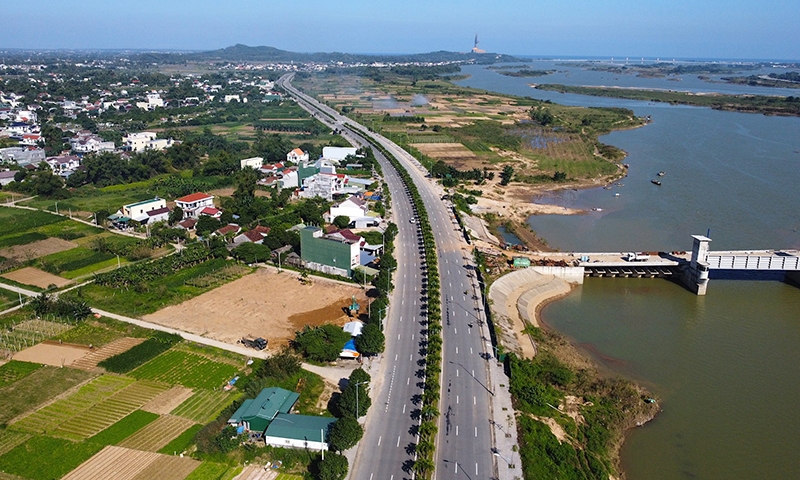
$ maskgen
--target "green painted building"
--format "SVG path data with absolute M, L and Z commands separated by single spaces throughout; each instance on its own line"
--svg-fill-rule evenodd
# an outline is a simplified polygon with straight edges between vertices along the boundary
M 353 267 L 359 266 L 360 246 L 357 241 L 350 239 L 335 239 L 325 235 L 319 227 L 309 226 L 300 230 L 301 250 L 301 257 L 306 268 L 336 275 L 351 277 Z
M 311 450 L 328 450 L 327 437 L 331 426 L 337 418 L 287 414 L 278 414 L 270 424 L 264 434 L 265 443 L 271 446 L 289 448 L 303 448 Z
M 280 414 L 287 414 L 299 398 L 299 394 L 280 388 L 264 388 L 255 399 L 249 399 L 245 400 L 228 421 L 228 424 L 239 426 L 244 426 L 246 430 L 257 432 L 264 432 L 275 417 Z

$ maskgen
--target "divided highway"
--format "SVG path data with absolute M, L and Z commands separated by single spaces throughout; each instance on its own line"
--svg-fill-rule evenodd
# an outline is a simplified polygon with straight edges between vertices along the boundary
M 344 136 L 361 145 L 368 145 L 361 133 L 367 134 L 402 163 L 419 189 L 433 230 L 438 253 L 441 284 L 443 338 L 440 416 L 435 479 L 493 479 L 498 477 L 495 430 L 501 422 L 495 423 L 496 395 L 503 395 L 502 404 L 510 406 L 507 389 L 495 389 L 491 372 L 493 358 L 488 329 L 481 309 L 482 299 L 471 251 L 449 207 L 441 198 L 444 192 L 425 177 L 426 172 L 411 155 L 383 136 L 371 133 L 364 127 L 291 86 L 292 73 L 279 79 L 279 84 L 305 108 L 330 126 L 341 129 Z M 422 269 L 417 224 L 410 222 L 414 215 L 406 189 L 396 172 L 378 150 L 374 150 L 392 194 L 392 210 L 399 228 L 396 244 L 398 267 L 394 276 L 396 286 L 391 299 L 390 315 L 385 324 L 386 350 L 381 361 L 381 378 L 374 378 L 371 386 L 373 405 L 367 419 L 366 429 L 349 478 L 361 480 L 396 480 L 413 478 L 409 468 L 413 461 L 414 432 L 418 422 L 411 413 L 420 407 L 422 360 L 420 353 Z

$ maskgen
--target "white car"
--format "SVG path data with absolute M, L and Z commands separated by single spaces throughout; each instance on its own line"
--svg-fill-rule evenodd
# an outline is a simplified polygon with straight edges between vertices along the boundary
M 417 221 L 413 218 L 411 218 L 410 221 L 410 223 L 415 224 L 416 222 Z

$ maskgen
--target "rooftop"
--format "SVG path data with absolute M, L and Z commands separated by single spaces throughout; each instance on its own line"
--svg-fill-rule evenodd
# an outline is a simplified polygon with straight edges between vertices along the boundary
M 326 438 L 331 425 L 336 421 L 336 418 L 330 417 L 323 417 L 287 414 L 282 413 L 277 415 L 267 428 L 265 434 L 267 436 L 300 440 L 315 441 L 321 441 Z
M 187 203 L 191 203 L 199 201 L 205 199 L 212 198 L 214 197 L 210 195 L 202 192 L 199 192 L 191 194 L 179 198 L 175 200 L 177 201 Z

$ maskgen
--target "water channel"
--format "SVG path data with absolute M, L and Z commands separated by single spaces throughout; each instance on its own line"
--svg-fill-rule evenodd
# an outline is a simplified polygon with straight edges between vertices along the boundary
M 796 404 L 800 394 L 800 289 L 773 276 L 763 280 L 713 278 L 706 297 L 698 297 L 669 281 L 645 279 L 589 279 L 571 295 L 543 309 L 543 321 L 570 337 L 608 371 L 638 380 L 661 397 L 663 411 L 651 424 L 633 431 L 622 450 L 623 467 L 629 479 L 749 478 L 795 478 L 800 470 L 800 416 Z M 553 246 L 566 251 L 690 250 L 690 235 L 711 233 L 713 249 L 800 248 L 800 189 L 800 119 L 716 111 L 709 109 L 565 94 L 531 89 L 528 82 L 629 86 L 743 93 L 797 95 L 800 91 L 710 83 L 685 75 L 680 81 L 596 72 L 549 62 L 534 62 L 530 69 L 559 69 L 558 74 L 532 79 L 505 77 L 477 65 L 463 68 L 471 77 L 458 84 L 499 92 L 551 100 L 562 104 L 632 108 L 638 115 L 652 115 L 653 123 L 641 129 L 612 133 L 601 140 L 627 150 L 630 169 L 623 187 L 562 192 L 535 200 L 600 211 L 578 216 L 536 216 L 528 223 Z M 660 171 L 666 171 L 660 188 L 648 182 Z

